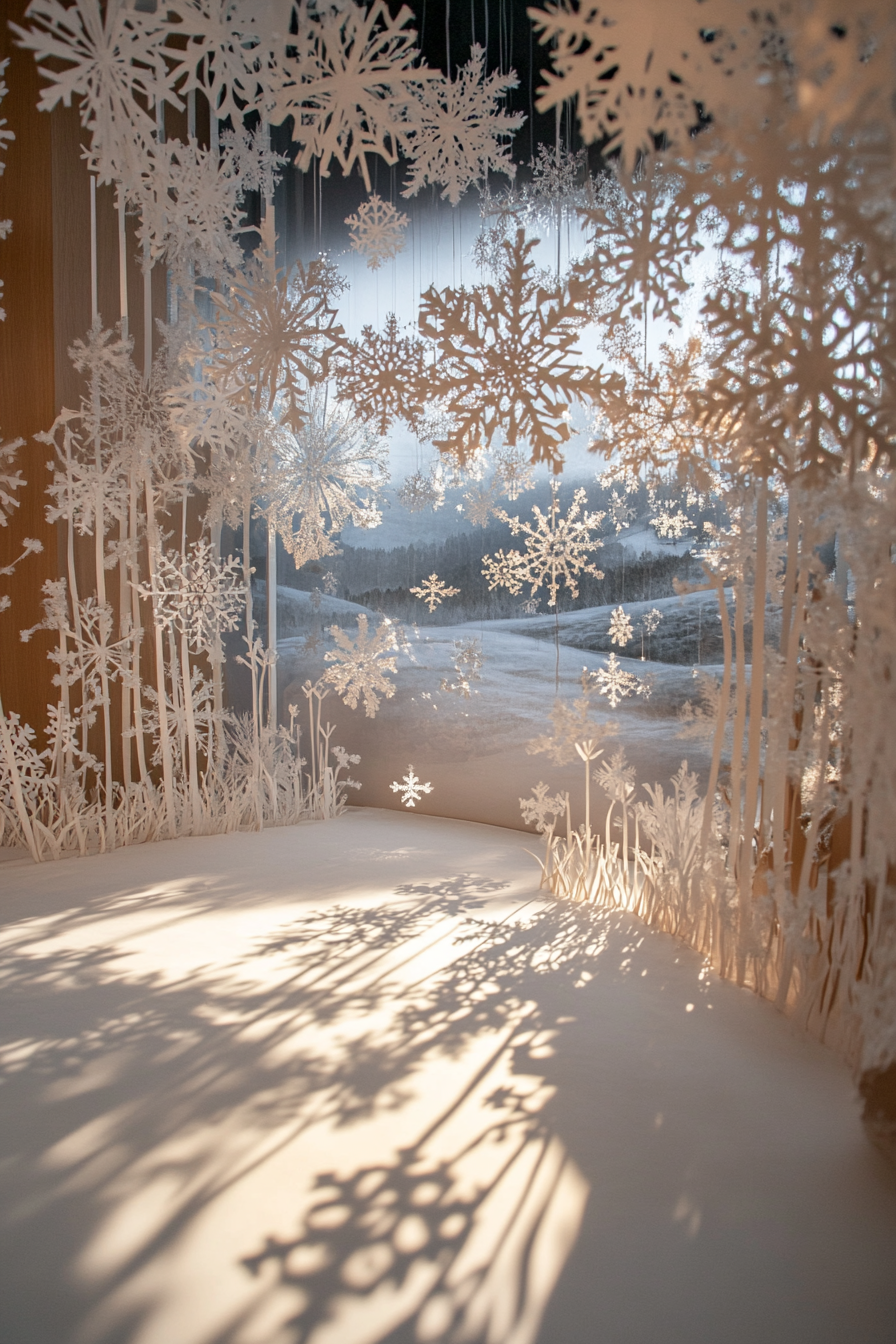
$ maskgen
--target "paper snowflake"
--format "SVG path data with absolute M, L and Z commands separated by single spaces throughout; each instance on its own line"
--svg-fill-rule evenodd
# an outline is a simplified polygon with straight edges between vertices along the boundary
M 129 180 L 139 168 L 145 147 L 154 142 L 156 129 L 152 111 L 163 101 L 181 110 L 183 105 L 175 89 L 177 62 L 167 62 L 162 52 L 166 34 L 159 16 L 141 12 L 126 0 L 78 0 L 66 8 L 57 0 L 32 0 L 27 12 L 30 28 L 12 24 L 19 45 L 33 51 L 37 60 L 52 62 L 38 68 L 46 81 L 37 106 L 49 112 L 60 103 L 68 107 L 77 98 L 82 125 L 92 133 L 90 160 L 102 180 Z
M 357 707 L 359 698 L 363 698 L 366 717 L 374 718 L 382 697 L 389 699 L 395 694 L 395 684 L 388 679 L 387 673 L 395 674 L 397 670 L 396 653 L 400 646 L 397 629 L 385 618 L 374 632 L 370 633 L 366 613 L 357 616 L 358 630 L 354 639 L 338 626 L 331 626 L 329 632 L 337 645 L 324 655 L 325 661 L 334 664 L 324 674 L 327 681 L 332 684 L 348 706 L 353 709 Z
M 206 98 L 220 121 L 230 120 L 234 127 L 241 126 L 245 116 L 257 113 L 260 118 L 278 123 L 286 113 L 282 100 L 303 67 L 311 33 L 305 6 L 290 7 L 267 3 L 241 3 L 236 0 L 178 0 L 177 4 L 158 6 L 168 16 L 164 26 L 170 38 L 165 51 L 181 53 L 181 62 L 175 74 L 181 95 L 196 90 Z
M 649 519 L 650 523 L 656 530 L 658 537 L 664 538 L 681 539 L 687 531 L 693 527 L 692 523 L 679 507 L 673 514 L 668 507 L 661 507 L 656 516 Z
M 409 218 L 375 193 L 360 205 L 357 214 L 348 216 L 344 221 L 349 227 L 351 248 L 365 257 L 368 268 L 377 270 L 384 261 L 390 260 L 401 252 L 405 244 L 405 233 Z
M 688 270 L 703 248 L 699 235 L 701 212 L 692 192 L 685 189 L 684 179 L 652 160 L 642 166 L 634 180 L 625 184 L 610 174 L 602 178 L 593 203 L 580 211 L 580 221 L 586 235 L 586 254 L 572 270 L 600 295 L 602 317 L 612 325 L 630 317 L 640 323 L 648 313 L 654 319 L 680 324 L 680 304 L 689 287 Z
M 415 773 L 413 766 L 409 765 L 407 774 L 399 781 L 391 782 L 391 791 L 402 794 L 401 801 L 406 807 L 411 808 L 425 795 L 433 792 L 433 785 L 429 782 L 423 783 Z
M 442 197 L 455 205 L 473 182 L 486 180 L 489 172 L 499 171 L 513 178 L 516 169 L 511 159 L 509 140 L 524 120 L 523 114 L 508 114 L 501 105 L 507 90 L 517 87 L 516 73 L 485 75 L 485 54 L 481 45 L 472 46 L 470 60 L 460 70 L 455 81 L 444 75 L 413 87 L 402 137 L 403 152 L 411 160 L 409 182 L 402 195 L 412 197 L 425 185 L 442 185 Z
M 418 471 L 407 478 L 397 490 L 397 497 L 402 506 L 412 513 L 421 512 L 427 509 L 438 509 L 445 501 L 445 487 L 440 478 L 434 477 L 432 473 L 424 474 Z
M 528 825 L 534 825 L 539 833 L 553 831 L 557 818 L 565 813 L 568 803 L 568 793 L 553 795 L 548 794 L 548 785 L 541 781 L 534 787 L 534 795 L 527 799 L 519 798 L 523 821 Z
M 694 122 L 694 99 L 707 94 L 706 76 L 713 71 L 712 59 L 718 49 L 702 39 L 700 7 L 686 4 L 663 4 L 647 7 L 640 4 L 616 5 L 610 15 L 602 4 L 589 3 L 574 7 L 565 0 L 558 0 L 545 8 L 527 10 L 540 43 L 551 48 L 552 70 L 546 73 L 546 83 L 539 87 L 536 108 L 542 114 L 571 102 L 576 106 L 581 136 L 586 145 L 600 140 L 602 149 L 621 148 L 627 166 L 631 166 L 639 153 L 651 153 L 660 133 L 670 140 L 685 135 Z M 697 67 L 704 77 L 695 93 L 684 81 Z M 724 82 L 725 63 L 720 62 L 713 89 Z M 698 62 L 701 48 L 708 52 L 705 62 Z
M 438 356 L 426 379 L 430 396 L 439 400 L 452 425 L 447 435 L 433 440 L 442 451 L 454 451 L 461 461 L 500 433 L 511 448 L 524 439 L 531 446 L 533 462 L 548 461 L 557 472 L 563 464 L 559 446 L 570 438 L 569 408 L 572 401 L 597 400 L 622 388 L 620 377 L 581 365 L 575 334 L 584 320 L 584 291 L 581 287 L 545 289 L 532 256 L 536 244 L 519 231 L 514 243 L 503 243 L 505 260 L 499 284 L 438 292 L 432 287 L 423 295 L 419 321 L 421 333 L 434 343 Z
M 591 676 L 591 684 L 596 687 L 598 694 L 606 697 L 611 707 L 616 708 L 620 701 L 638 691 L 640 684 L 639 678 L 626 670 L 621 666 L 615 653 L 610 653 L 605 668 L 598 668 Z
M 662 612 L 657 608 L 651 608 L 642 618 L 641 623 L 645 633 L 649 636 L 655 633 L 662 619 Z
M 444 678 L 440 682 L 440 691 L 447 693 L 459 694 L 468 700 L 472 696 L 471 682 L 481 680 L 481 671 L 484 660 L 481 642 L 477 637 L 454 641 L 454 681 Z
M 447 586 L 441 582 L 434 571 L 419 587 L 411 587 L 410 592 L 425 602 L 431 614 L 437 606 L 440 605 L 444 598 L 459 595 L 460 589 Z
M 525 522 L 500 510 L 499 516 L 508 522 L 514 535 L 522 533 L 525 538 L 525 551 L 497 552 L 495 556 L 485 556 L 482 572 L 491 590 L 503 585 L 514 595 L 520 592 L 524 584 L 530 585 L 532 597 L 542 585 L 548 589 L 548 607 L 555 607 L 561 585 L 565 585 L 573 598 L 578 596 L 577 576 L 587 573 L 601 579 L 604 575 L 587 558 L 602 542 L 593 534 L 604 515 L 586 512 L 579 517 L 586 499 L 586 491 L 580 488 L 575 491 L 572 503 L 565 517 L 560 513 L 558 491 L 553 488 L 549 513 L 544 514 L 538 506 L 533 506 L 534 523 Z
M 387 480 L 387 446 L 370 428 L 357 421 L 347 408 L 328 402 L 324 392 L 316 388 L 309 398 L 307 422 L 294 434 L 282 434 L 276 442 L 276 455 L 268 473 L 267 492 L 269 501 L 267 515 L 274 523 L 297 568 L 309 561 L 338 553 L 334 537 L 349 520 L 361 528 L 374 527 L 382 520 L 376 501 Z
M 385 0 L 376 0 L 368 7 L 350 0 L 338 4 L 319 9 L 308 31 L 308 46 L 300 77 L 289 91 L 281 110 L 294 116 L 293 140 L 301 146 L 295 162 L 303 173 L 317 156 L 321 176 L 328 176 L 334 159 L 348 178 L 357 164 L 369 192 L 371 188 L 366 155 L 374 152 L 393 165 L 407 131 L 407 109 L 415 88 L 439 77 L 439 72 L 420 64 L 412 12 L 404 5 L 393 20 Z
M 221 632 L 234 629 L 245 603 L 241 562 L 231 559 L 219 561 L 209 541 L 200 541 L 191 547 L 186 556 L 176 552 L 157 556 L 153 578 L 149 583 L 137 585 L 142 597 L 153 600 L 154 620 L 162 627 L 171 625 L 183 635 L 194 652 L 212 653 L 218 646 Z
M 609 637 L 611 642 L 622 647 L 632 639 L 633 633 L 633 626 L 630 618 L 625 612 L 621 605 L 612 611 L 609 629 Z
M 395 419 L 400 419 L 413 428 L 419 420 L 423 410 L 421 397 L 425 373 L 424 344 L 414 335 L 402 336 L 395 315 L 390 313 L 387 317 L 383 333 L 377 333 L 369 324 L 363 328 L 360 340 L 350 342 L 344 355 L 340 356 L 336 366 L 337 388 L 340 398 L 351 401 L 361 419 L 376 422 L 379 433 L 385 434 Z
M 214 327 L 214 348 L 208 360 L 212 376 L 225 385 L 244 389 L 255 410 L 268 410 L 296 430 L 304 423 L 307 388 L 326 378 L 333 354 L 345 347 L 343 328 L 335 322 L 336 310 L 331 304 L 331 287 L 322 261 L 296 262 L 289 276 L 277 268 L 275 260 L 275 239 L 270 228 L 262 225 L 262 243 L 245 270 L 231 282 L 229 294 L 212 293 L 210 297 L 217 309 Z

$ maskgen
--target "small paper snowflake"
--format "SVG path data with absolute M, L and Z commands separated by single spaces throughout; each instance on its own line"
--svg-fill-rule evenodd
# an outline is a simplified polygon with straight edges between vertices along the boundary
M 686 515 L 678 508 L 674 514 L 668 508 L 662 507 L 656 515 L 650 519 L 650 523 L 655 529 L 658 537 L 678 540 L 682 538 L 687 531 L 694 526 Z
M 360 205 L 357 214 L 348 216 L 344 222 L 350 227 L 350 247 L 365 257 L 368 268 L 377 269 L 386 261 L 391 259 L 401 252 L 405 244 L 405 233 L 409 218 L 375 193 Z
M 413 334 L 402 335 L 395 314 L 389 313 L 382 334 L 367 324 L 362 330 L 361 338 L 350 342 L 346 354 L 338 359 L 336 371 L 338 396 L 342 399 L 350 401 L 361 419 L 376 423 L 379 434 L 385 434 L 394 420 L 399 418 L 414 429 L 423 413 L 421 394 L 425 376 L 424 343 Z
M 633 626 L 630 618 L 625 612 L 621 605 L 612 611 L 609 632 L 611 642 L 622 647 L 632 639 L 633 633 Z
M 430 612 L 434 611 L 436 606 L 440 605 L 444 598 L 460 594 L 460 589 L 444 585 L 434 571 L 420 587 L 411 587 L 410 592 L 425 602 Z
M 397 497 L 402 506 L 409 512 L 414 513 L 430 509 L 437 510 L 445 501 L 445 488 L 440 478 L 416 472 L 405 480 L 398 490 Z
M 599 695 L 606 696 L 611 707 L 615 708 L 621 700 L 637 692 L 640 685 L 639 679 L 621 666 L 615 653 L 610 653 L 605 668 L 599 668 L 592 674 Z
M 423 795 L 431 793 L 434 788 L 430 782 L 422 782 L 415 773 L 413 766 L 409 765 L 407 774 L 399 781 L 391 782 L 391 791 L 402 794 L 401 801 L 406 807 L 413 808 Z
M 325 677 L 336 689 L 348 706 L 353 709 L 357 707 L 359 698 L 363 698 L 366 717 L 374 718 L 381 702 L 380 696 L 390 699 L 395 693 L 395 686 L 385 674 L 398 671 L 395 654 L 399 647 L 398 632 L 388 619 L 384 619 L 372 635 L 369 631 L 366 613 L 358 616 L 358 632 L 355 640 L 338 626 L 331 626 L 329 632 L 338 646 L 325 654 L 325 662 L 336 664 L 327 670 Z

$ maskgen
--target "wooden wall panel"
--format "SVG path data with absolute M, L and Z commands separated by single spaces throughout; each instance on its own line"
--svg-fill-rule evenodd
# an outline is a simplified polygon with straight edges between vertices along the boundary
M 5 173 L 0 180 L 0 217 L 12 219 L 12 234 L 0 244 L 0 275 L 4 280 L 5 322 L 0 323 L 0 431 L 5 439 L 21 437 L 27 441 L 17 457 L 28 486 L 18 494 L 21 502 L 8 526 L 0 529 L 0 568 L 19 556 L 23 536 L 42 540 L 45 551 L 22 562 L 12 578 L 0 579 L 0 591 L 10 594 L 13 608 L 0 614 L 0 682 L 5 710 L 16 712 L 38 729 L 46 720 L 46 705 L 57 697 L 52 683 L 53 665 L 45 658 L 52 639 L 42 631 L 27 644 L 20 642 L 19 631 L 40 621 L 43 580 L 58 575 L 56 529 L 45 521 L 48 448 L 33 441 L 33 434 L 49 428 L 55 416 L 54 270 L 53 245 L 51 118 L 37 111 L 39 80 L 33 56 L 14 47 L 5 21 L 0 26 L 0 59 L 10 58 L 5 79 L 10 90 L 0 109 L 17 138 L 7 148 Z M 22 19 L 26 0 L 7 0 L 3 7 L 4 19 Z

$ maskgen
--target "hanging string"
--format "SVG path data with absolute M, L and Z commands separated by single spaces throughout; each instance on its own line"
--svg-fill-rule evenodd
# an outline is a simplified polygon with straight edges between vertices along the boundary
M 445 26 L 446 48 L 446 76 L 450 79 L 451 70 L 450 69 L 450 0 L 445 0 Z
M 97 260 L 97 232 L 96 179 L 95 174 L 90 174 L 89 180 L 90 184 L 90 266 L 91 288 L 91 320 L 94 324 L 98 317 L 98 283 Z

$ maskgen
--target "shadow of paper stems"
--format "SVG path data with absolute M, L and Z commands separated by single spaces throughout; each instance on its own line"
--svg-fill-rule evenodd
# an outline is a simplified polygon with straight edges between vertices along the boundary
M 540 906 L 532 913 L 507 923 L 468 918 L 455 936 L 461 955 L 422 987 L 414 1003 L 398 1010 L 393 1029 L 397 1049 L 407 1060 L 455 1056 L 476 1037 L 493 1034 L 495 1048 L 412 1147 L 400 1150 L 392 1163 L 361 1166 L 351 1174 L 321 1173 L 298 1234 L 292 1239 L 273 1238 L 242 1262 L 253 1275 L 273 1266 L 278 1284 L 295 1290 L 300 1306 L 289 1323 L 297 1344 L 304 1344 L 337 1315 L 345 1321 L 345 1344 L 354 1338 L 352 1307 L 377 1313 L 381 1330 L 374 1337 L 369 1313 L 359 1337 L 387 1341 L 524 1341 L 534 1338 L 543 1308 L 575 1236 L 588 1191 L 543 1111 L 554 1089 L 543 1081 L 572 991 L 583 988 L 607 939 L 607 921 L 588 910 Z M 542 1003 L 537 987 L 550 976 L 555 1012 Z
M 384 906 L 307 911 L 227 964 L 189 970 L 177 978 L 139 971 L 115 941 L 73 950 L 66 939 L 81 937 L 101 910 L 11 930 L 0 949 L 0 1067 L 5 1115 L 16 1135 L 16 1165 L 3 1171 L 9 1213 L 28 1204 L 13 1242 L 5 1243 L 11 1277 L 39 1245 L 45 1278 L 59 1286 L 52 1309 L 70 1321 L 72 1334 L 119 1296 L 156 1257 L 169 1253 L 212 1203 L 314 1125 L 338 1129 L 400 1109 L 413 1099 L 432 1062 L 454 1060 L 450 1094 L 430 1128 L 388 1162 L 322 1177 L 308 1225 L 287 1245 L 246 1246 L 250 1263 L 268 1260 L 306 1295 L 294 1327 L 298 1341 L 347 1298 L 366 1305 L 392 1283 L 400 1285 L 400 1316 L 416 1336 L 435 1339 L 461 1328 L 474 1339 L 478 1321 L 526 1290 L 545 1239 L 570 1170 L 543 1114 L 552 1043 L 607 934 L 605 916 L 541 901 L 478 909 L 506 885 L 463 873 L 435 883 L 408 883 Z M 163 1213 L 114 1252 L 107 1271 L 76 1289 L 72 1269 L 127 1192 L 159 1185 L 170 1191 Z M 154 1312 L 153 1300 L 140 1296 L 95 1335 L 99 1344 L 138 1336 Z M 220 1332 L 220 1344 L 243 1338 L 242 1310 Z M 166 924 L 175 926 L 193 902 L 167 902 Z M 34 1030 L 22 1054 L 16 1023 Z M 479 1063 L 467 1070 L 461 1057 L 472 1045 Z M 516 1304 L 508 1319 L 524 1321 L 530 1309 Z M 338 1228 L 312 1222 L 341 1217 Z M 28 1307 L 40 1327 L 42 1305 Z

